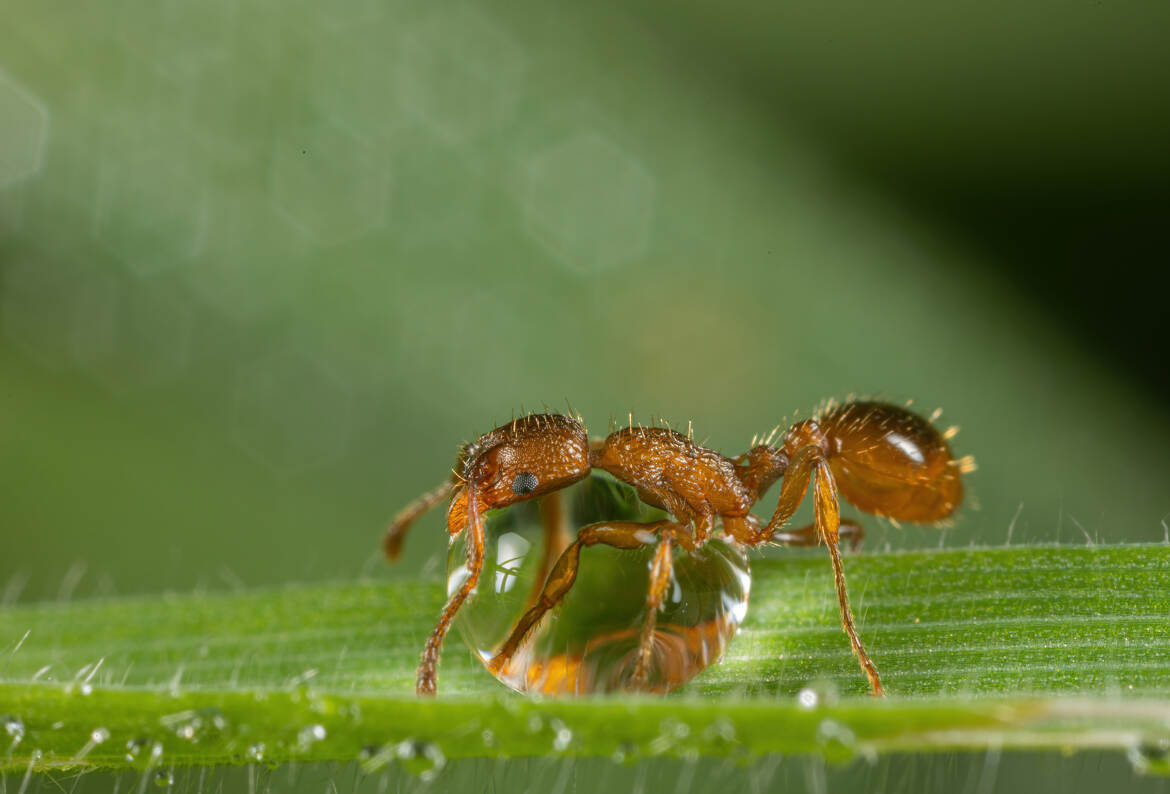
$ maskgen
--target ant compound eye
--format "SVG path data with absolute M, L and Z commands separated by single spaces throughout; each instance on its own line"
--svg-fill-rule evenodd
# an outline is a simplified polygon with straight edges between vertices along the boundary
M 528 494 L 537 488 L 538 484 L 538 479 L 534 474 L 527 472 L 522 472 L 515 477 L 512 484 L 512 489 L 515 494 L 520 495 Z

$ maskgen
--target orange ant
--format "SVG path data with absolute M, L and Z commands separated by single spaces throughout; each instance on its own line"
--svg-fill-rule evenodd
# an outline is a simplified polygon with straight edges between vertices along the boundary
M 843 629 L 875 695 L 884 694 L 878 673 L 856 633 L 838 543 L 843 535 L 856 545 L 863 532 L 858 524 L 840 519 L 839 500 L 842 496 L 861 510 L 897 521 L 938 522 L 953 514 L 962 497 L 961 474 L 974 469 L 972 458 L 955 459 L 947 442 L 958 429 L 940 432 L 926 419 L 905 408 L 879 402 L 847 401 L 791 426 L 773 446 L 777 429 L 743 455 L 730 459 L 668 428 L 630 426 L 591 441 L 580 418 L 556 414 L 530 414 L 496 428 L 461 450 L 451 479 L 406 507 L 389 525 L 383 547 L 391 561 L 399 557 L 405 535 L 414 521 L 449 495 L 448 530 L 452 536 L 467 530 L 467 577 L 449 599 L 425 646 L 417 672 L 417 694 L 434 695 L 441 644 L 459 609 L 476 587 L 484 561 L 484 511 L 540 497 L 556 498 L 556 492 L 582 480 L 595 467 L 634 487 L 642 501 L 667 512 L 674 519 L 650 522 L 614 521 L 586 525 L 566 547 L 546 528 L 541 590 L 487 665 L 499 675 L 547 613 L 559 604 L 576 580 L 581 548 L 601 544 L 624 550 L 658 543 L 651 563 L 646 615 L 631 684 L 645 684 L 656 617 L 670 582 L 674 543 L 691 552 L 706 542 L 720 521 L 723 533 L 749 547 L 777 541 L 791 545 L 826 545 L 830 553 Z M 816 521 L 801 530 L 782 532 L 812 483 Z M 777 480 L 782 482 L 777 506 L 766 526 L 749 511 Z

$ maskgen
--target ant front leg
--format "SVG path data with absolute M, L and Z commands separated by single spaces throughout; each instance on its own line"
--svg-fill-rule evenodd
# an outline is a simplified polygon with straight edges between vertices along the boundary
M 606 545 L 617 549 L 634 550 L 653 542 L 654 534 L 670 533 L 685 544 L 686 527 L 676 522 L 666 520 L 650 523 L 626 522 L 613 522 L 592 524 L 581 528 L 575 541 L 568 546 L 553 567 L 536 602 L 525 613 L 488 664 L 489 670 L 499 676 L 547 613 L 559 604 L 575 583 L 580 563 L 580 552 L 583 547 Z M 657 568 L 661 579 L 663 569 L 669 582 L 669 545 L 662 543 L 651 568 Z M 662 546 L 667 546 L 665 563 L 660 561 Z M 650 612 L 656 613 L 656 604 Z M 665 593 L 665 584 L 660 590 Z
M 836 485 L 823 449 L 819 444 L 813 442 L 800 446 L 792 456 L 782 482 L 778 505 L 769 524 L 762 530 L 746 530 L 736 527 L 741 535 L 740 540 L 757 545 L 775 536 L 780 527 L 792 517 L 806 493 L 811 480 L 814 492 L 815 531 L 821 542 L 827 546 L 831 557 L 843 628 L 862 669 L 868 679 L 875 696 L 884 694 L 878 673 L 863 646 L 856 630 L 854 618 L 849 602 L 839 544 L 841 522 Z M 725 521 L 725 527 L 731 528 L 736 526 Z
M 416 693 L 420 695 L 434 695 L 437 690 L 437 666 L 443 641 L 459 609 L 477 585 L 483 567 L 484 555 L 484 538 L 482 518 L 476 489 L 473 483 L 468 483 L 462 498 L 456 497 L 449 510 L 449 525 L 458 525 L 462 520 L 462 513 L 466 511 L 467 553 L 467 575 L 457 591 L 451 595 L 440 616 L 439 622 L 427 640 L 416 675 Z

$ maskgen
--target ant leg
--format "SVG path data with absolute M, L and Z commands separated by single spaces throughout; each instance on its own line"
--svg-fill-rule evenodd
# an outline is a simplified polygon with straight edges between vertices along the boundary
M 542 556 L 539 568 L 533 581 L 533 587 L 528 602 L 529 608 L 536 602 L 555 562 L 563 553 L 570 542 L 568 526 L 563 497 L 560 491 L 553 491 L 542 498 L 539 505 L 543 528 Z
M 816 460 L 820 458 L 821 452 L 819 448 L 809 446 L 800 448 L 792 458 L 781 483 L 781 492 L 772 518 L 766 526 L 761 528 L 759 520 L 750 513 L 743 516 L 723 516 L 723 529 L 738 541 L 753 546 L 769 542 L 786 522 L 790 520 L 803 500 L 812 476 L 812 470 Z
M 883 691 L 877 671 L 861 643 L 857 634 L 846 588 L 845 577 L 838 544 L 840 532 L 840 517 L 837 490 L 830 467 L 820 446 L 811 444 L 799 448 L 793 456 L 783 479 L 778 505 L 769 524 L 762 529 L 750 514 L 744 518 L 731 521 L 724 519 L 724 527 L 738 540 L 754 545 L 765 542 L 773 537 L 784 523 L 789 521 L 807 492 L 811 480 L 814 484 L 815 530 L 820 539 L 829 549 L 841 613 L 843 631 L 847 634 L 854 652 L 871 685 L 874 695 L 882 695 Z
M 872 687 L 872 695 L 879 696 L 884 694 L 877 670 L 864 648 L 857 634 L 847 592 L 844 571 L 838 544 L 840 520 L 838 495 L 832 473 L 827 462 L 821 457 L 816 461 L 814 487 L 815 526 L 822 540 L 829 549 L 841 613 L 842 626 L 850 641 L 853 650 Z
M 460 502 L 464 503 L 467 516 L 466 530 L 468 534 L 467 543 L 467 576 L 457 591 L 452 594 L 442 612 L 438 623 L 426 643 L 416 675 L 416 694 L 421 695 L 434 695 L 437 688 L 437 666 L 443 640 L 457 612 L 476 585 L 483 567 L 484 553 L 484 542 L 483 527 L 476 490 L 474 484 L 469 484 L 463 494 L 465 498 L 452 502 L 452 513 Z
M 670 535 L 665 535 L 659 544 L 651 564 L 645 618 L 640 636 L 637 662 L 631 678 L 631 683 L 634 689 L 645 689 L 649 665 L 652 657 L 654 630 L 656 626 L 658 613 L 670 583 L 673 564 L 671 554 L 673 546 Z
M 815 523 L 797 530 L 785 531 L 777 531 L 770 540 L 790 546 L 804 547 L 819 546 L 822 542 Z M 850 551 L 856 551 L 861 545 L 864 535 L 864 528 L 858 523 L 849 519 L 841 519 L 839 530 L 839 538 L 848 541 Z
M 449 480 L 417 498 L 398 513 L 391 522 L 385 532 L 382 545 L 386 557 L 393 562 L 400 557 L 406 535 L 414 522 L 426 512 L 448 497 L 456 486 L 453 480 Z
M 650 523 L 628 522 L 613 522 L 592 524 L 581 528 L 575 541 L 568 546 L 553 567 L 536 603 L 525 612 L 501 647 L 488 663 L 489 670 L 498 675 L 507 665 L 535 628 L 549 611 L 561 602 L 576 580 L 581 548 L 601 544 L 624 550 L 634 550 L 653 542 L 653 534 L 672 529 L 685 533 L 685 527 L 672 521 L 664 520 Z

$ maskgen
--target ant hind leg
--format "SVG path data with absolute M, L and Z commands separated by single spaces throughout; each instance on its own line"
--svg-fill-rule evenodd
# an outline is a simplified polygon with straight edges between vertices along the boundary
M 821 447 L 816 444 L 805 444 L 795 450 L 781 484 L 781 491 L 776 510 L 767 526 L 762 529 L 756 528 L 754 520 L 737 524 L 724 521 L 724 525 L 739 541 L 754 545 L 767 541 L 780 534 L 778 530 L 790 519 L 805 496 L 811 481 L 814 489 L 815 532 L 820 542 L 827 546 L 830 554 L 840 609 L 843 630 L 849 638 L 854 653 L 868 679 L 875 696 L 884 694 L 877 670 L 864 648 L 857 633 L 848 597 L 839 545 L 841 523 L 837 488 L 829 464 Z M 797 541 L 806 538 L 806 530 L 795 533 Z
M 874 696 L 884 695 L 884 691 L 876 668 L 865 650 L 857 633 L 847 591 L 843 566 L 838 543 L 840 522 L 838 495 L 831 471 L 826 461 L 820 458 L 814 468 L 814 491 L 815 525 L 823 541 L 829 550 L 840 608 L 843 630 L 849 638 L 853 651 L 869 681 Z
M 774 542 L 796 547 L 808 547 L 820 545 L 823 543 L 815 522 L 798 530 L 778 531 L 770 538 Z M 846 541 L 850 551 L 855 551 L 860 548 L 865 534 L 862 525 L 850 519 L 841 519 L 838 532 L 839 538 Z

